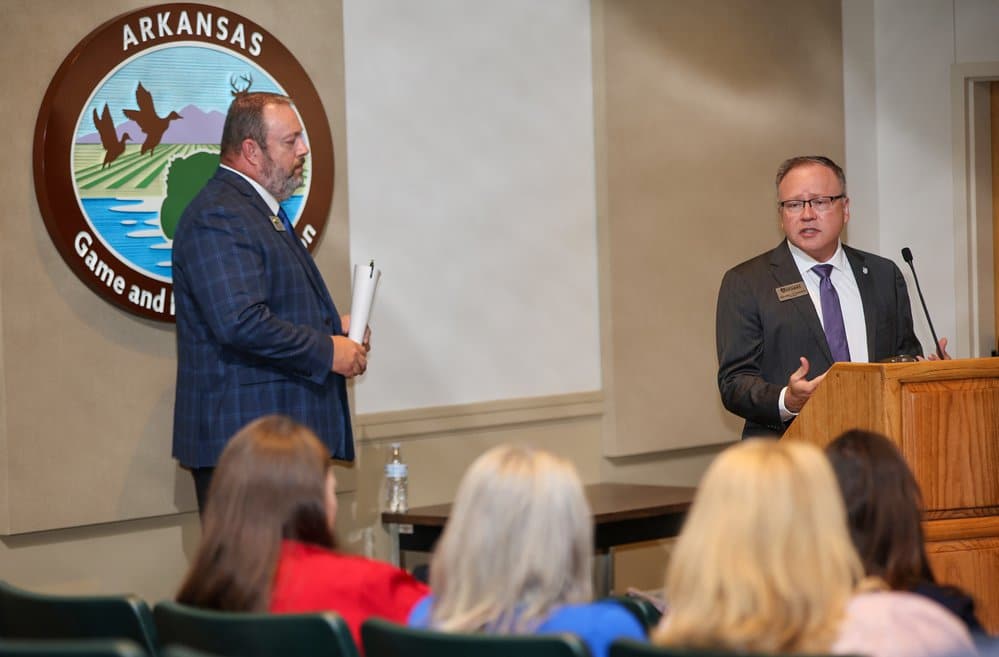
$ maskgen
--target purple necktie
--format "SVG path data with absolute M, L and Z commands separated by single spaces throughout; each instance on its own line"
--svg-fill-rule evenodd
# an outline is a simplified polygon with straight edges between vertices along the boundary
M 846 334 L 843 316 L 838 294 L 830 278 L 833 266 L 829 264 L 820 264 L 811 268 L 820 276 L 819 290 L 823 319 L 823 326 L 832 357 L 834 362 L 851 362 L 850 352 Z

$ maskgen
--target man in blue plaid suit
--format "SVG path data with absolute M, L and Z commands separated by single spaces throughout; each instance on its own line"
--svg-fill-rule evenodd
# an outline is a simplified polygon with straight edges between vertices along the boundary
M 288 97 L 267 93 L 238 93 L 226 116 L 221 143 L 221 167 L 183 212 L 173 242 L 173 275 L 176 310 L 178 366 L 172 455 L 193 473 L 199 508 L 203 509 L 212 472 L 228 439 L 246 423 L 273 412 L 287 415 L 314 430 L 336 459 L 354 460 L 354 451 L 345 380 L 366 371 L 370 331 L 360 345 L 347 338 L 350 316 L 340 316 L 312 257 L 298 239 L 279 204 L 301 186 L 307 148 L 298 117 Z

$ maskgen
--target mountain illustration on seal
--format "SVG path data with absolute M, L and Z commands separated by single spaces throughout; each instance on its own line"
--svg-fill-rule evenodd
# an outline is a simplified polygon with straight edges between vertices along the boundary
M 251 90 L 285 93 L 269 74 L 254 63 L 228 52 L 191 45 L 155 50 L 127 62 L 104 81 L 80 110 L 71 162 L 76 194 L 88 222 L 106 246 L 134 269 L 166 283 L 172 280 L 170 251 L 175 230 L 185 208 L 219 166 L 219 146 L 226 113 L 234 95 Z M 302 186 L 282 204 L 294 224 L 302 210 L 309 190 L 308 161 Z
M 212 144 L 217 146 L 220 139 L 225 117 L 224 113 L 214 110 L 204 111 L 192 103 L 176 111 L 182 117 L 183 121 L 172 121 L 160 139 L 159 144 Z M 134 136 L 132 143 L 142 144 L 147 136 L 135 120 L 125 120 L 114 125 L 119 135 L 127 133 Z M 101 138 L 99 132 L 93 132 L 76 139 L 76 144 L 101 144 Z

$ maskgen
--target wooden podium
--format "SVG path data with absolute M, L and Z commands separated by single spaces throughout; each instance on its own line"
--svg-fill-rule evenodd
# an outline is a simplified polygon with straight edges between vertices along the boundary
M 999 358 L 974 359 L 890 364 L 836 363 L 784 437 L 805 440 L 823 447 L 844 431 L 857 428 L 879 432 L 889 437 L 900 449 L 921 488 L 925 504 L 924 523 L 928 554 L 936 577 L 942 583 L 957 585 L 974 595 L 978 616 L 989 632 L 999 632 Z

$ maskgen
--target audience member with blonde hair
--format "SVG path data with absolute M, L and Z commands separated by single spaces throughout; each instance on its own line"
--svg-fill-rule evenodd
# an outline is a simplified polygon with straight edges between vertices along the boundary
M 974 650 L 969 634 L 957 618 L 936 604 L 914 594 L 877 590 L 885 585 L 865 579 L 863 568 L 847 531 L 845 510 L 833 472 L 822 451 L 809 444 L 791 441 L 748 440 L 729 448 L 717 457 L 704 476 L 670 561 L 666 579 L 666 595 L 670 608 L 654 638 L 656 644 L 762 653 L 846 653 L 888 657 L 966 654 Z
M 203 516 L 202 541 L 176 599 L 183 604 L 222 610 L 243 611 L 306 612 L 332 610 L 343 616 L 359 645 L 359 626 L 371 615 L 403 623 L 416 602 L 429 593 L 428 587 L 401 570 L 383 562 L 336 552 L 333 527 L 337 511 L 336 484 L 329 453 L 311 430 L 284 416 L 271 415 L 250 423 L 237 433 L 225 447 L 212 480 Z
M 410 616 L 410 625 L 452 632 L 530 634 L 575 633 L 587 643 L 594 657 L 605 657 L 610 642 L 619 637 L 644 640 L 645 634 L 639 622 L 621 606 L 611 601 L 591 602 L 593 533 L 591 513 L 574 466 L 549 452 L 517 446 L 500 446 L 486 452 L 473 463 L 460 483 L 450 518 L 430 564 L 430 582 L 433 596 L 419 603 Z

